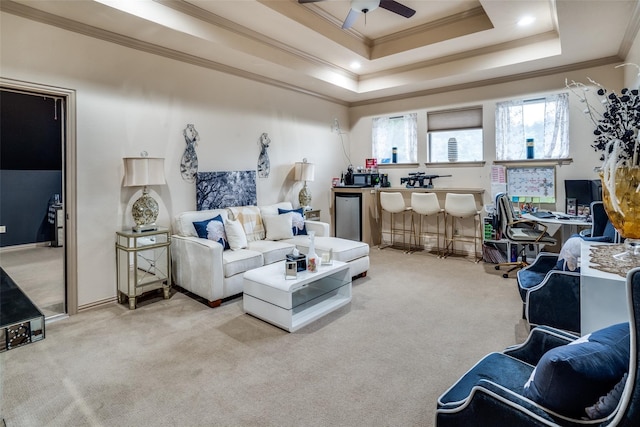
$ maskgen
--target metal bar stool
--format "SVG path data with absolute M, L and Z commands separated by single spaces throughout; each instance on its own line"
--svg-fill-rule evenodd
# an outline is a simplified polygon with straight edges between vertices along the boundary
M 475 262 L 481 261 L 481 252 L 479 256 L 478 247 L 482 248 L 482 236 L 480 211 L 477 210 L 475 199 L 473 194 L 467 194 L 447 193 L 445 201 L 445 245 L 443 257 L 446 257 L 454 252 L 455 242 L 474 242 Z M 460 219 L 471 218 L 472 216 L 474 220 L 474 236 L 458 233 L 461 226 Z
M 399 192 L 380 192 L 380 204 L 382 209 L 380 221 L 380 249 L 389 246 L 394 246 L 394 235 L 402 234 L 403 238 L 403 244 L 405 248 L 405 252 L 411 252 L 411 235 L 413 228 L 413 221 L 412 208 L 406 206 L 403 195 Z M 390 227 L 388 231 L 383 231 L 383 215 L 385 211 L 390 213 Z M 391 243 L 383 247 L 383 233 L 390 234 Z M 396 227 L 396 214 L 402 214 L 402 228 Z M 410 220 L 410 227 L 406 228 L 406 223 L 407 213 Z M 407 248 L 406 235 L 409 232 L 409 244 Z
M 440 206 L 438 199 L 437 194 L 433 193 L 417 193 L 415 192 L 411 194 L 411 207 L 414 213 L 418 214 L 419 218 L 419 224 L 416 231 L 414 231 L 414 238 L 416 242 L 415 246 L 423 249 L 422 239 L 431 238 L 435 238 L 436 242 L 436 248 L 438 257 L 441 257 L 440 242 L 441 235 L 440 230 L 440 217 L 444 210 Z M 423 220 L 432 215 L 435 215 L 436 221 L 436 232 L 434 233 L 428 229 L 428 224 L 423 228 Z

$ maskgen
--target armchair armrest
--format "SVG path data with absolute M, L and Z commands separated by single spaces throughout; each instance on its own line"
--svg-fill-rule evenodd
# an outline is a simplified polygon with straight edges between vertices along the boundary
M 524 343 L 512 346 L 505 349 L 503 353 L 529 364 L 535 366 L 543 355 L 548 351 L 558 346 L 565 345 L 578 338 L 578 336 L 561 330 L 546 326 L 539 326 L 532 329 L 527 339 Z
M 172 272 L 174 283 L 210 301 L 214 301 L 223 298 L 224 294 L 223 247 L 217 242 L 196 237 L 173 235 L 171 247 L 172 263 Z
M 324 222 L 317 221 L 305 220 L 305 226 L 308 231 L 315 231 L 316 237 L 324 237 L 330 235 L 329 230 L 329 224 Z
M 576 332 L 580 331 L 580 273 L 558 270 L 551 270 L 546 275 L 544 279 L 540 284 L 529 289 L 526 296 L 525 307 L 525 316 L 529 323 L 536 325 L 547 325 L 557 328 Z
M 536 258 L 533 263 L 519 271 L 525 271 L 543 272 L 545 273 L 551 270 L 556 266 L 558 259 L 558 253 L 540 252 Z
M 454 406 L 443 406 L 436 411 L 437 427 L 468 425 L 486 425 L 533 426 L 556 425 L 558 421 L 553 419 L 541 406 L 511 390 L 491 381 L 481 380 L 478 385 L 474 386 L 470 394 L 463 405 Z

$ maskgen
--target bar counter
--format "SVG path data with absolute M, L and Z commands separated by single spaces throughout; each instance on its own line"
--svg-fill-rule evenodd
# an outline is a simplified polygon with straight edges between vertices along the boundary
M 473 194 L 475 198 L 478 210 L 483 210 L 485 189 L 479 188 L 446 188 L 442 187 L 428 188 L 417 187 L 417 188 L 398 187 L 383 187 L 379 188 L 371 187 L 358 188 L 342 187 L 333 187 L 330 203 L 331 225 L 331 234 L 335 236 L 336 226 L 336 211 L 335 206 L 336 194 L 348 194 L 359 195 L 361 198 L 360 210 L 361 214 L 361 240 L 372 246 L 380 245 L 380 214 L 381 210 L 379 200 L 379 192 L 399 192 L 403 194 L 407 206 L 411 206 L 411 194 L 415 192 L 430 193 L 437 193 L 441 208 L 444 208 L 446 193 L 454 193 Z

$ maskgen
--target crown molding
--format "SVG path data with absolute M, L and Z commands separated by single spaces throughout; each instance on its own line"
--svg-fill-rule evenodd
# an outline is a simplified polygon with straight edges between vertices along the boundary
M 12 1 L 2 0 L 0 4 L 0 11 L 5 12 L 28 19 L 119 45 L 148 53 L 232 75 L 318 98 L 341 105 L 348 106 L 348 102 L 326 95 L 289 84 L 254 73 L 189 54 L 105 30 L 23 5 Z
M 472 89 L 534 78 L 543 77 L 555 74 L 566 73 L 577 70 L 619 63 L 624 60 L 618 55 L 587 61 L 539 70 L 471 82 L 462 84 L 452 85 L 414 92 L 353 102 L 348 104 L 349 107 L 356 107 L 415 98 L 456 91 Z

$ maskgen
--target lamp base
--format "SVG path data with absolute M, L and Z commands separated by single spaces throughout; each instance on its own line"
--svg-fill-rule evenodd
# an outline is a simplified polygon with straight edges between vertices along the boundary
M 137 225 L 133 227 L 132 226 L 132 231 L 137 232 L 141 232 L 154 231 L 158 230 L 158 226 L 154 223 L 152 224 Z
M 299 198 L 299 203 L 301 207 L 305 208 L 305 210 L 309 210 L 310 208 L 310 203 L 312 199 L 310 191 L 308 189 L 305 180 L 305 183 L 302 189 L 300 190 L 298 200 Z
M 136 225 L 133 227 L 133 231 L 139 232 L 142 231 L 158 230 L 155 222 L 158 216 L 159 208 L 158 204 L 148 193 L 147 187 L 145 185 L 142 196 L 132 205 L 132 214 Z

